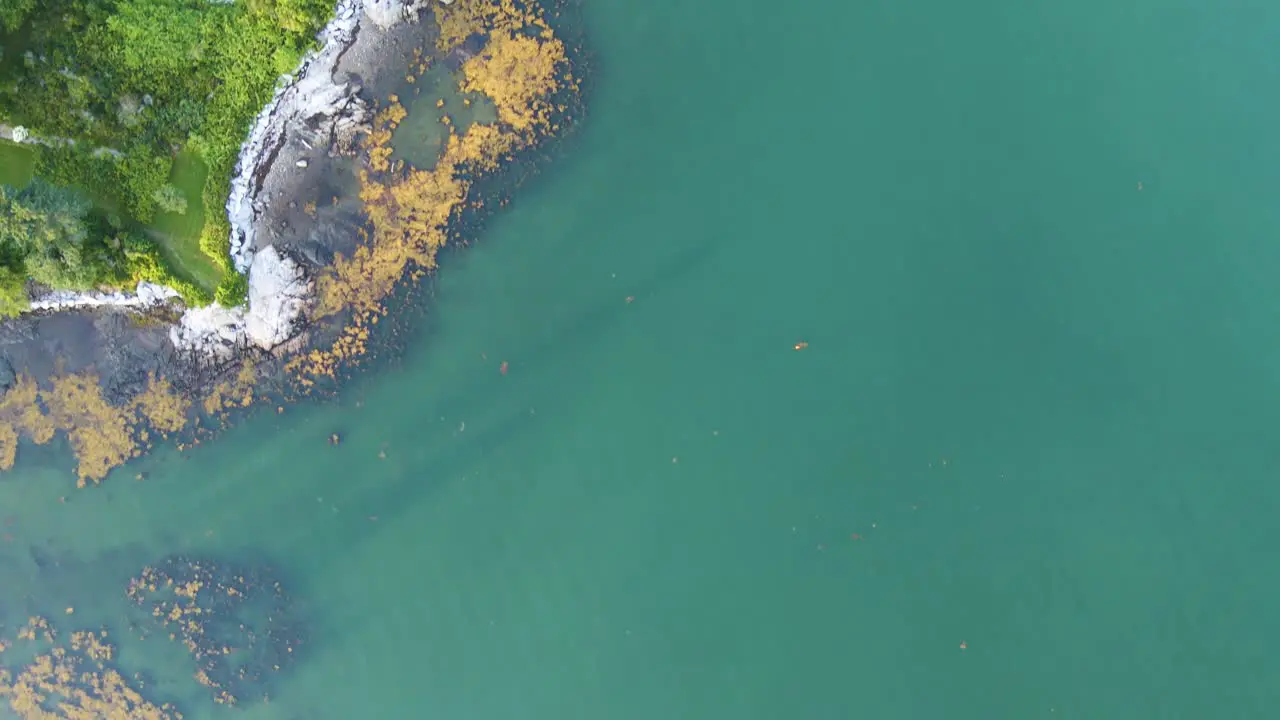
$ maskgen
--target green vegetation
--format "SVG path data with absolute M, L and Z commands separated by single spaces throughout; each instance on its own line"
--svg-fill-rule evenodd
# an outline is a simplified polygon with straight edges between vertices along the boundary
M 223 210 L 237 153 L 253 118 L 269 100 L 279 75 L 292 71 L 332 9 L 332 0 L 0 0 L 0 123 L 27 128 L 44 143 L 22 147 L 0 142 L 0 181 L 21 188 L 32 173 L 45 182 L 37 192 L 48 196 L 51 187 L 74 188 L 84 212 L 77 216 L 84 234 L 58 248 L 79 248 L 90 269 L 79 266 L 43 276 L 56 279 L 54 287 L 111 286 L 146 278 L 176 287 L 193 304 L 243 301 L 245 282 L 232 267 L 228 244 L 229 227 Z M 15 283 L 3 273 L 27 272 L 78 257 L 61 251 L 37 263 L 22 254 L 30 244 L 15 243 L 0 263 L 0 293 Z M 57 212 L 47 219 L 56 224 L 67 218 Z
M 193 303 L 207 303 L 211 296 L 209 291 L 172 272 L 159 245 L 123 226 L 117 216 L 97 207 L 81 192 L 36 179 L 20 189 L 0 184 L 0 316 L 10 316 L 28 308 L 26 278 L 57 289 L 79 290 L 131 286 L 142 280 L 167 284 L 175 288 Z
M 34 173 L 35 159 L 35 151 L 28 147 L 0 140 L 0 184 L 18 187 L 22 187 L 31 181 Z M 4 3 L 12 0 L 0 0 L 0 8 Z
M 91 206 L 90 202 L 73 191 L 57 188 L 42 182 L 33 182 L 20 191 L 0 186 L 0 256 L 11 271 L 20 272 L 45 285 L 75 289 L 91 287 L 100 274 L 105 261 L 106 249 L 89 242 L 86 218 Z
M 150 226 L 149 235 L 157 240 L 168 264 L 179 269 L 180 274 L 190 278 L 202 287 L 210 289 L 217 287 L 223 275 L 223 268 L 201 249 L 199 242 L 205 223 L 205 209 L 201 194 L 209 173 L 206 165 L 193 152 L 183 151 L 175 157 L 167 185 L 176 189 L 186 202 L 185 212 L 160 208 Z

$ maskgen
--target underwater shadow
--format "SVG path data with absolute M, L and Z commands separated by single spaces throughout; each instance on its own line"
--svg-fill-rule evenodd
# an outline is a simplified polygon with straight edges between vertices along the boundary
M 433 450 L 410 457 L 402 462 L 394 455 L 378 462 L 376 480 L 362 484 L 361 490 L 344 499 L 344 510 L 331 526 L 332 531 L 340 534 L 346 549 L 357 548 L 374 541 L 377 535 L 420 508 L 428 495 L 440 491 L 449 480 L 466 477 L 519 434 L 532 419 L 525 412 L 511 411 L 479 428 L 468 428 L 467 432 L 438 442 L 428 442 Z M 315 624 L 314 637 L 322 638 L 325 645 L 338 646 L 350 635 L 360 633 L 368 621 L 355 609 L 317 600 L 312 606 L 312 619 Z M 300 594 L 312 598 L 323 598 L 322 587 L 300 587 Z M 299 553 L 307 543 L 307 533 L 295 539 Z M 417 572 L 413 564 L 408 564 L 400 571 L 406 575 Z M 367 467 L 366 461 L 351 464 Z
M 508 355 L 519 358 L 519 369 L 532 375 L 597 336 L 606 328 L 617 322 L 629 312 L 627 304 L 613 298 L 584 310 L 576 316 L 560 324 L 554 332 L 541 336 L 526 344 L 511 348 Z M 707 242 L 677 252 L 639 277 L 638 281 L 630 285 L 637 297 L 654 297 L 682 283 L 710 260 L 718 248 L 718 244 Z M 453 417 L 453 412 L 464 405 L 471 407 L 490 407 L 494 397 L 506 393 L 506 387 L 486 376 L 456 388 L 433 401 L 428 400 L 429 416 Z M 438 330 L 428 324 L 420 342 L 416 343 L 419 352 L 431 352 Z M 406 359 L 413 356 L 406 352 Z
M 360 480 L 341 499 L 342 513 L 330 526 L 349 548 L 371 542 L 384 526 L 393 525 L 452 479 L 465 477 L 528 430 L 539 420 L 525 406 L 511 407 L 507 387 L 488 373 L 469 382 L 450 384 L 451 392 L 423 403 L 422 423 L 412 428 L 412 448 L 401 434 L 391 453 L 378 461 L 354 456 L 333 468 L 336 473 Z M 561 324 L 555 332 L 517 349 L 522 368 L 534 372 L 562 356 L 570 348 L 589 341 L 627 312 L 625 303 L 611 302 L 592 306 Z M 717 248 L 712 242 L 680 250 L 641 276 L 634 292 L 649 297 L 672 289 L 707 263 Z M 357 632 L 363 622 L 354 610 L 327 606 L 318 610 L 316 621 L 324 626 L 316 635 L 336 644 L 347 633 Z M 437 417 L 453 417 L 465 407 L 470 418 L 489 418 L 468 424 L 465 432 L 458 432 L 452 424 L 436 422 Z M 413 323 L 430 317 L 430 303 L 424 303 L 405 313 Z M 310 536 L 304 529 L 291 543 L 297 545 L 291 552 L 303 552 Z M 429 352 L 432 347 L 431 332 L 415 337 L 415 344 Z M 302 593 L 310 597 L 322 589 L 309 587 Z M 341 456 L 346 443 L 334 450 Z M 417 572 L 410 565 L 403 572 Z

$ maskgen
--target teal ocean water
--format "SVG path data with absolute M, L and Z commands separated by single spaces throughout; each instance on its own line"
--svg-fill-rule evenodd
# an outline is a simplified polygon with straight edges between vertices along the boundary
M 101 488 L 73 493 L 69 460 L 57 449 L 23 447 L 20 468 L 0 480 L 0 513 L 5 519 L 3 605 L 76 603 L 76 623 L 117 627 L 124 599 L 105 592 L 114 562 L 173 554 L 271 558 L 307 614 L 307 649 L 263 701 L 234 712 L 190 703 L 188 718 L 703 719 L 1268 718 L 1280 702 L 1280 579 L 1272 565 L 1280 539 L 1280 402 L 1280 114 L 1277 4 L 1133 0 L 795 3 L 589 0 L 582 11 L 596 59 L 590 117 L 558 163 L 520 192 L 470 249 L 447 259 L 418 332 L 397 364 L 356 378 L 337 400 L 257 413 L 214 442 L 184 453 L 167 448 L 114 473 Z M 57 570 L 35 566 L 42 553 L 62 559 Z

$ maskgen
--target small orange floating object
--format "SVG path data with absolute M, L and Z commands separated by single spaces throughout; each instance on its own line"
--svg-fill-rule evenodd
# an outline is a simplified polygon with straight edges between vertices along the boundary
M 509 368 L 509 364 L 507 361 L 503 361 L 500 366 L 499 370 L 501 374 L 505 376 L 508 372 Z
M 795 344 L 793 349 L 797 351 L 806 349 L 810 345 L 806 342 L 802 341 Z
M 851 540 L 853 540 L 857 541 L 862 539 L 861 535 L 857 533 L 852 533 L 850 536 Z
M 635 301 L 635 296 L 627 296 L 625 300 L 627 301 L 625 302 L 629 304 Z
M 967 649 L 967 644 L 965 641 L 961 641 L 959 647 L 962 651 L 963 650 Z

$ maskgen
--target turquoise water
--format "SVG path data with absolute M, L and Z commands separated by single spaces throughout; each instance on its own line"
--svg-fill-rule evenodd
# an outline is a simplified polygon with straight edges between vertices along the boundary
M 0 482 L 0 515 L 11 515 L 9 551 L 24 589 L 73 597 L 77 623 L 112 623 L 123 602 L 89 590 L 112 581 L 102 554 L 147 560 L 173 552 L 270 557 L 286 575 L 313 623 L 308 653 L 245 718 L 612 718 L 1265 718 L 1280 700 L 1275 550 L 1280 372 L 1280 213 L 1280 106 L 1269 91 L 1280 64 L 1271 41 L 1280 6 L 1145 1 L 803 4 L 592 0 L 583 10 L 597 58 L 591 117 L 564 157 L 493 220 L 475 247 L 447 259 L 419 332 L 397 365 L 357 378 L 336 402 L 258 413 L 212 444 L 184 453 L 166 449 L 117 472 L 99 489 L 72 494 L 69 460 L 45 448 L 23 448 L 24 464 Z M 22 553 L 31 544 L 85 565 L 70 581 L 41 579 Z M 188 718 L 230 717 L 192 703 Z

